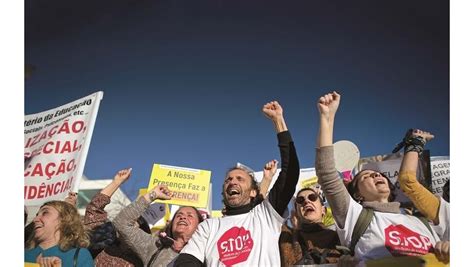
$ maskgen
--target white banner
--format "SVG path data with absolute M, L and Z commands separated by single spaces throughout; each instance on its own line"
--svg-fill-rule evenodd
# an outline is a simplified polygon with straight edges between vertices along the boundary
M 363 165 L 362 169 L 368 169 L 381 172 L 389 178 L 392 184 L 394 184 L 396 188 L 396 197 L 395 201 L 402 203 L 406 203 L 410 201 L 406 195 L 402 191 L 399 184 L 398 180 L 398 176 L 402 158 L 398 159 L 375 162 L 371 162 Z M 417 178 L 420 172 L 418 169 Z
M 361 158 L 359 162 L 359 170 L 369 169 L 380 172 L 387 176 L 390 180 L 395 186 L 396 197 L 395 201 L 399 202 L 405 205 L 407 204 L 412 205 L 411 202 L 401 189 L 398 181 L 398 177 L 401 164 L 403 159 L 403 155 L 400 151 L 399 153 L 384 155 L 379 155 L 371 157 Z M 431 182 L 431 179 L 429 167 L 431 157 L 429 157 L 429 150 L 425 150 L 422 157 L 418 162 L 417 175 L 417 179 L 420 183 L 426 187 L 428 187 Z
M 315 172 L 315 168 L 303 168 L 305 169 L 300 169 L 300 173 L 298 183 L 295 191 L 293 194 L 294 197 L 296 197 L 296 193 L 302 188 L 309 187 L 314 187 L 317 183 L 317 177 Z M 273 186 L 276 181 L 281 169 L 278 169 L 273 177 L 267 192 L 268 193 Z M 255 180 L 260 183 L 262 181 L 263 177 L 263 171 L 257 171 L 259 172 L 254 172 L 255 176 Z
M 77 192 L 84 168 L 88 150 L 96 118 L 103 92 L 99 91 L 88 96 L 53 109 L 38 113 L 25 116 L 24 125 L 24 179 L 25 183 L 24 190 L 25 206 L 38 205 L 50 200 L 64 200 L 69 191 Z
M 442 197 L 443 193 L 443 187 L 445 184 L 450 178 L 450 160 L 449 156 L 434 156 L 436 157 L 431 157 L 431 163 L 432 185 L 432 192 L 437 195 Z

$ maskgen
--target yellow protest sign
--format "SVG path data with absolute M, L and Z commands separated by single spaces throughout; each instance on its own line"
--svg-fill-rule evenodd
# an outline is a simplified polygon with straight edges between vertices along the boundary
M 335 224 L 335 222 L 334 218 L 332 214 L 332 209 L 329 207 L 326 208 L 326 213 L 324 215 L 322 219 L 323 224 L 327 227 L 328 227 Z
M 138 194 L 138 196 L 142 196 L 146 194 L 148 192 L 148 188 L 140 188 Z
M 306 188 L 313 187 L 317 184 L 318 180 L 318 177 L 316 176 L 308 178 L 304 180 L 301 180 L 300 183 L 300 188 Z
M 412 256 L 390 257 L 386 257 L 378 259 L 372 260 L 367 260 L 364 264 L 368 267 L 389 267 L 408 266 L 412 266 L 417 267 L 415 266 L 423 267 L 421 266 L 440 267 L 449 267 L 451 264 L 445 264 L 439 261 L 433 253 L 429 253 L 421 256 Z
M 219 218 L 223 216 L 222 211 L 220 210 L 212 210 L 211 214 L 211 218 Z
M 160 164 L 154 164 L 149 182 L 148 191 L 160 184 L 167 185 L 172 193 L 170 200 L 163 201 L 161 200 L 156 200 L 159 202 L 183 206 L 206 207 L 208 200 L 209 182 L 210 184 L 211 171 L 172 166 Z

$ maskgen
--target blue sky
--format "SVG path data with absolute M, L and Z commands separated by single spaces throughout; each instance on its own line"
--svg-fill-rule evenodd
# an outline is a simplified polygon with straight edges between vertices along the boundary
M 363 157 L 389 152 L 409 127 L 417 127 L 431 131 L 437 137 L 428 146 L 433 156 L 449 155 L 449 1 L 441 1 L 280 1 L 138 1 L 134 0 L 96 1 L 54 1 L 43 2 L 26 0 L 25 5 L 25 63 L 35 65 L 35 70 L 25 84 L 25 114 L 40 112 L 77 99 L 99 90 L 105 91 L 98 115 L 84 172 L 90 178 L 102 179 L 112 177 L 120 168 L 133 167 L 133 177 L 122 187 L 129 197 L 134 200 L 139 188 L 147 186 L 153 163 L 211 170 L 214 187 L 213 209 L 221 208 L 220 190 L 225 170 L 240 161 L 258 171 L 270 159 L 279 158 L 276 139 L 272 124 L 261 113 L 262 104 L 277 99 L 283 106 L 287 123 L 295 141 L 301 167 L 313 167 L 314 149 L 318 123 L 315 102 L 322 94 L 334 89 L 343 94 L 335 128 L 335 140 L 349 139 L 358 146 Z

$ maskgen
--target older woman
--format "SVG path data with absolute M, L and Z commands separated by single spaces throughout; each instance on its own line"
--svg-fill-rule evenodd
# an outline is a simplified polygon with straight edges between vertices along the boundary
M 34 220 L 34 230 L 27 241 L 25 251 L 25 262 L 36 262 L 43 266 L 73 266 L 94 266 L 94 262 L 89 252 L 86 248 L 89 243 L 88 236 L 84 228 L 76 208 L 69 203 L 62 201 L 49 201 L 42 205 L 37 215 Z
M 317 104 L 320 114 L 320 126 L 317 149 L 316 171 L 324 193 L 333 211 L 339 237 L 343 245 L 350 247 L 357 258 L 364 260 L 377 259 L 389 256 L 414 255 L 423 255 L 432 251 L 439 239 L 430 226 L 413 216 L 401 214 L 398 202 L 392 202 L 393 196 L 390 181 L 379 172 L 371 170 L 363 170 L 356 175 L 349 186 L 350 192 L 347 191 L 335 168 L 333 141 L 333 131 L 335 115 L 340 101 L 340 94 L 333 92 L 321 97 Z M 355 228 L 360 214 L 369 210 L 374 212 L 365 231 L 361 231 L 360 239 L 355 244 L 354 232 L 358 232 Z
M 158 185 L 152 190 L 122 210 L 113 221 L 114 225 L 123 239 L 133 250 L 140 258 L 145 266 L 169 266 L 189 240 L 199 224 L 203 220 L 197 209 L 193 207 L 185 206 L 181 207 L 176 213 L 164 232 L 158 237 L 148 234 L 136 227 L 134 225 L 138 217 L 142 215 L 150 204 L 157 199 L 169 199 L 170 193 L 166 186 Z

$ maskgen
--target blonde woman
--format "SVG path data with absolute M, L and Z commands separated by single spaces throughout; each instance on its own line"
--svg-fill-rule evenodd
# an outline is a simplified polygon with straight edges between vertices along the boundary
M 25 262 L 36 262 L 43 266 L 94 266 L 94 262 L 87 248 L 89 244 L 89 239 L 76 208 L 71 204 L 64 201 L 49 201 L 42 205 L 33 221 L 34 225 L 34 230 L 29 237 L 25 249 Z

